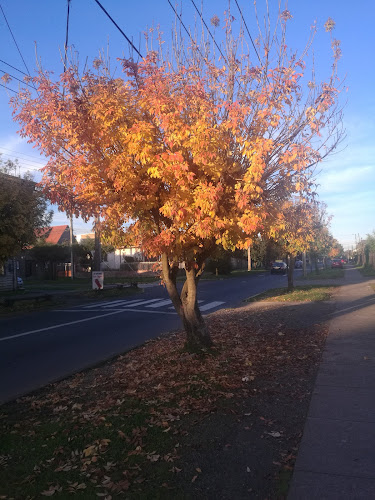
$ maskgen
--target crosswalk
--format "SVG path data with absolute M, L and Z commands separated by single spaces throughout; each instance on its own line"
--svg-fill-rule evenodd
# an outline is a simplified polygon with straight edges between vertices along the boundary
M 120 310 L 132 312 L 143 312 L 169 314 L 176 314 L 174 307 L 170 299 L 165 299 L 157 298 L 155 299 L 146 299 L 124 300 L 112 300 L 100 302 L 95 302 L 94 304 L 82 305 L 69 310 L 69 312 L 90 312 Z M 202 300 L 198 301 L 201 312 L 206 312 L 223 305 L 226 302 L 220 301 L 216 301 L 206 302 Z

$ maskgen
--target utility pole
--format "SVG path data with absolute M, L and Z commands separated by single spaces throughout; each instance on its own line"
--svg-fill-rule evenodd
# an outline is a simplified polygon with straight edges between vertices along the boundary
M 95 219 L 94 229 L 95 235 L 95 248 L 94 255 L 93 270 L 96 271 L 100 271 L 101 263 L 101 247 L 100 226 L 100 218 L 98 215 Z
M 74 260 L 73 241 L 73 216 L 71 212 L 70 217 L 70 244 L 71 262 L 71 278 L 73 281 L 74 277 Z
M 251 271 L 252 268 L 251 263 L 251 246 L 249 245 L 247 250 L 248 266 L 248 271 Z

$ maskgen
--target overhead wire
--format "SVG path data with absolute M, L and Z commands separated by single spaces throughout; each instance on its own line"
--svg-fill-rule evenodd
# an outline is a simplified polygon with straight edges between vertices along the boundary
M 252 37 L 249 30 L 246 22 L 242 13 L 242 11 L 239 5 L 237 0 L 235 0 L 235 2 L 240 14 L 245 27 L 252 44 L 252 45 L 257 56 L 260 64 L 261 64 L 261 60 L 255 45 Z
M 97 4 L 103 11 L 111 21 L 125 38 L 139 56 L 143 59 L 143 57 L 142 55 L 132 42 L 111 16 L 103 6 L 98 0 L 94 0 Z
M 204 58 L 204 55 L 203 55 L 195 41 L 193 39 L 189 31 L 186 27 L 182 20 L 180 15 L 178 14 L 176 10 L 172 4 L 170 0 L 167 0 L 170 6 L 174 12 L 177 18 L 179 19 L 180 23 L 189 37 L 191 41 L 198 51 L 202 58 Z
M 67 0 L 67 12 L 66 29 L 66 33 L 64 49 L 64 74 L 66 70 L 67 56 L 68 43 L 69 35 L 69 27 L 70 7 L 70 0 Z
M 13 66 L 5 61 L 1 59 L 0 58 L 0 62 L 4 64 L 21 73 L 26 76 L 30 76 L 28 74 L 17 68 Z
M 36 161 L 23 158 L 18 155 L 11 154 L 0 151 L 0 156 L 4 156 L 9 157 L 10 161 L 14 161 L 13 158 L 26 163 L 27 164 L 31 165 L 29 166 L 34 166 L 39 165 L 44 166 L 47 164 Z
M 38 157 L 24 153 L 19 152 L 14 150 L 9 149 L 2 146 L 0 146 L 0 149 L 2 149 L 11 153 L 16 153 L 21 155 L 30 157 L 31 158 L 38 158 Z
M 3 70 L 0 69 L 0 72 L 4 73 L 5 75 L 9 75 L 10 78 L 11 76 L 11 78 L 16 80 L 27 86 L 31 88 L 33 88 L 33 87 L 24 81 L 18 78 L 13 75 L 11 75 Z
M 195 9 L 200 17 L 210 36 L 221 55 L 226 63 L 228 63 L 227 60 L 227 59 L 221 50 L 220 47 L 217 43 L 208 26 L 204 20 L 202 14 L 198 9 L 194 1 L 195 0 L 191 0 L 192 3 Z
M 24 59 L 21 52 L 14 35 L 11 28 L 9 24 L 6 15 L 0 3 L 0 8 L 1 10 L 7 25 L 12 37 L 14 42 L 16 46 L 20 56 L 24 64 L 28 74 L 28 76 L 32 76 L 30 74 L 30 72 Z
M 7 87 L 4 85 L 0 83 L 0 86 L 12 92 L 17 93 L 18 93 L 18 92 L 8 87 Z

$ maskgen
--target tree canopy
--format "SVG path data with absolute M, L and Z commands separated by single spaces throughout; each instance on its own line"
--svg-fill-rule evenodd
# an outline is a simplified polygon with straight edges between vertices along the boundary
M 210 344 L 209 338 L 197 306 L 196 285 L 207 258 L 219 244 L 225 249 L 247 248 L 258 233 L 276 234 L 283 221 L 282 205 L 295 193 L 306 198 L 313 194 L 313 167 L 335 147 L 340 139 L 340 110 L 337 103 L 337 61 L 340 55 L 339 42 L 332 40 L 333 64 L 326 81 L 319 83 L 305 71 L 305 59 L 314 34 L 299 56 L 286 46 L 286 25 L 292 14 L 285 10 L 279 14 L 273 37 L 270 26 L 259 37 L 259 62 L 250 56 L 242 30 L 237 37 L 233 33 L 234 18 L 228 12 L 225 20 L 223 48 L 219 57 L 208 40 L 181 40 L 176 29 L 173 50 L 169 53 L 149 50 L 145 58 L 137 63 L 130 59 L 121 59 L 124 77 L 113 77 L 105 60 L 94 60 L 93 68 L 82 71 L 73 62 L 58 80 L 41 70 L 33 81 L 39 92 L 35 99 L 26 88 L 13 98 L 14 114 L 21 127 L 20 134 L 36 144 L 49 159 L 44 171 L 43 183 L 50 199 L 64 209 L 86 217 L 101 216 L 103 233 L 115 243 L 124 238 L 151 256 L 162 255 L 163 278 L 176 309 L 181 316 L 191 342 Z M 187 279 L 181 294 L 176 289 L 177 268 L 182 262 L 185 267 Z
M 24 178 L 17 177 L 11 174 L 17 166 L 17 163 L 10 161 L 3 162 L 0 156 L 0 263 L 5 261 L 10 257 L 14 256 L 35 242 L 37 230 L 48 225 L 51 221 L 52 213 L 47 211 L 47 202 L 45 197 L 41 191 L 32 180 L 31 176 L 27 174 Z

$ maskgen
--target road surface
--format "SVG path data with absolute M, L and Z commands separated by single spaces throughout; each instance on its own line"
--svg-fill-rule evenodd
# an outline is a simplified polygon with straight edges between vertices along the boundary
M 163 286 L 145 288 L 143 294 L 120 300 L 115 299 L 82 304 L 69 309 L 58 309 L 35 312 L 13 317 L 0 319 L 0 403 L 6 402 L 71 374 L 109 359 L 161 334 L 181 327 L 180 319 L 174 310 Z M 202 314 L 208 314 L 221 308 L 238 306 L 246 298 L 271 288 L 286 286 L 286 276 L 272 275 L 266 272 L 246 277 L 241 277 L 216 281 L 201 281 L 198 288 L 198 297 Z

